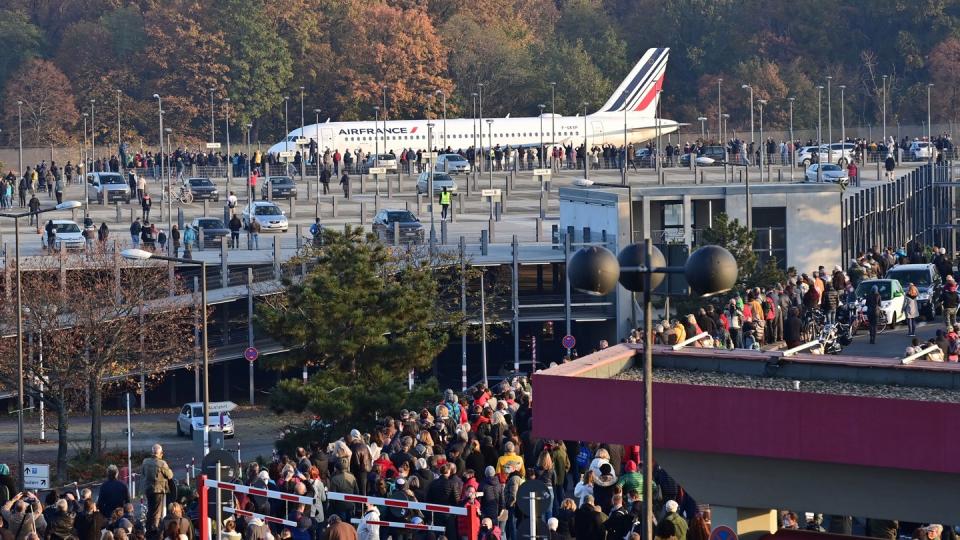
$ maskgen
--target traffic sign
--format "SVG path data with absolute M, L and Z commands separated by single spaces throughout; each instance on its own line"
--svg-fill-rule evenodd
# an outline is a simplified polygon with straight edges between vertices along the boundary
M 48 464 L 25 464 L 23 477 L 25 489 L 50 489 L 50 472 Z
M 436 152 L 422 152 L 421 155 L 422 160 L 428 161 L 432 162 L 436 160 L 437 154 Z
M 562 344 L 564 348 L 569 349 L 574 348 L 576 344 L 576 340 L 573 336 L 568 334 L 562 338 Z
M 386 168 L 384 167 L 372 167 L 367 171 L 372 175 L 379 175 L 386 174 Z
M 205 145 L 207 149 L 218 149 L 221 147 L 221 143 L 217 142 L 210 142 Z
M 222 401 L 218 402 L 209 402 L 209 412 L 212 414 L 227 413 L 235 409 L 238 405 L 231 401 Z
M 281 158 L 294 158 L 296 153 L 295 151 L 282 151 L 277 154 Z
M 729 527 L 724 525 L 720 525 L 713 529 L 710 535 L 709 540 L 737 540 L 738 538 L 737 534 Z
M 533 175 L 536 176 L 550 176 L 552 173 L 551 169 L 547 168 L 542 168 L 544 169 L 534 169 L 533 171 Z
M 304 137 L 300 137 L 295 140 L 295 143 L 299 146 L 304 146 L 309 144 L 309 140 L 308 139 Z
M 255 362 L 259 356 L 259 351 L 254 347 L 249 347 L 245 349 L 243 356 L 246 360 L 251 363 Z
M 502 194 L 500 189 L 482 189 L 481 192 L 482 197 L 498 197 Z

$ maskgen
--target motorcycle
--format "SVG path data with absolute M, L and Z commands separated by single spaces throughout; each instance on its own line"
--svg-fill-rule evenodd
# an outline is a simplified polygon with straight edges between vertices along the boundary
M 837 324 L 826 323 L 823 327 L 819 336 L 820 346 L 814 350 L 822 354 L 839 354 L 843 348 L 839 340 L 840 330 Z

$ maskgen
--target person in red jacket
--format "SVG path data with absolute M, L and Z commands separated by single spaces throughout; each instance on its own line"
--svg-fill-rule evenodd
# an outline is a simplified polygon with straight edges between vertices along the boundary
M 472 485 L 468 484 L 464 490 L 464 498 L 463 505 L 467 510 L 467 516 L 457 516 L 457 534 L 461 540 L 473 540 L 477 538 L 480 530 L 480 502 L 476 498 L 476 488 Z

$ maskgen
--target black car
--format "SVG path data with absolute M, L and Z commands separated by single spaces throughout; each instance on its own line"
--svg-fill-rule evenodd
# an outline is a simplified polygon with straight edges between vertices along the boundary
M 269 176 L 265 181 L 261 190 L 263 200 L 271 199 L 268 195 L 268 186 L 272 188 L 272 195 L 272 199 L 289 199 L 297 197 L 297 187 L 293 179 L 288 176 Z
M 191 224 L 197 234 L 197 242 L 199 243 L 201 229 L 203 233 L 203 247 L 219 247 L 222 237 L 229 237 L 230 231 L 221 219 L 213 217 L 200 217 L 194 219 Z
M 726 160 L 725 148 L 721 146 L 707 146 L 702 149 L 702 152 L 697 155 L 698 158 L 705 157 L 713 160 L 713 165 L 720 165 Z M 681 167 L 690 167 L 690 154 L 682 154 L 679 161 Z M 705 164 L 697 163 L 698 166 L 708 166 Z
M 888 270 L 885 276 L 886 279 L 895 279 L 899 281 L 905 292 L 911 282 L 918 288 L 917 302 L 921 316 L 925 316 L 928 321 L 932 321 L 938 313 L 942 312 L 942 302 L 941 298 L 943 285 L 941 277 L 935 265 L 927 263 L 928 264 L 907 264 L 897 265 Z
M 187 185 L 192 194 L 195 201 L 200 200 L 219 201 L 219 193 L 213 182 L 208 178 L 189 178 L 187 181 Z
M 414 214 L 406 210 L 394 210 L 382 209 L 374 217 L 372 225 L 373 232 L 383 243 L 394 243 L 394 223 L 399 223 L 399 237 L 400 243 L 422 243 L 424 239 L 424 230 L 423 226 Z

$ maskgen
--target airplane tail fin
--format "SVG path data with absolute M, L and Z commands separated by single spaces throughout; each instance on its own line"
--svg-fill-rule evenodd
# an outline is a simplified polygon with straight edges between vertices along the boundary
M 621 83 L 608 100 L 597 112 L 622 112 L 626 110 L 640 112 L 645 116 L 654 117 L 659 97 L 658 93 L 662 86 L 670 48 L 650 48 L 640 59 L 625 79 Z

